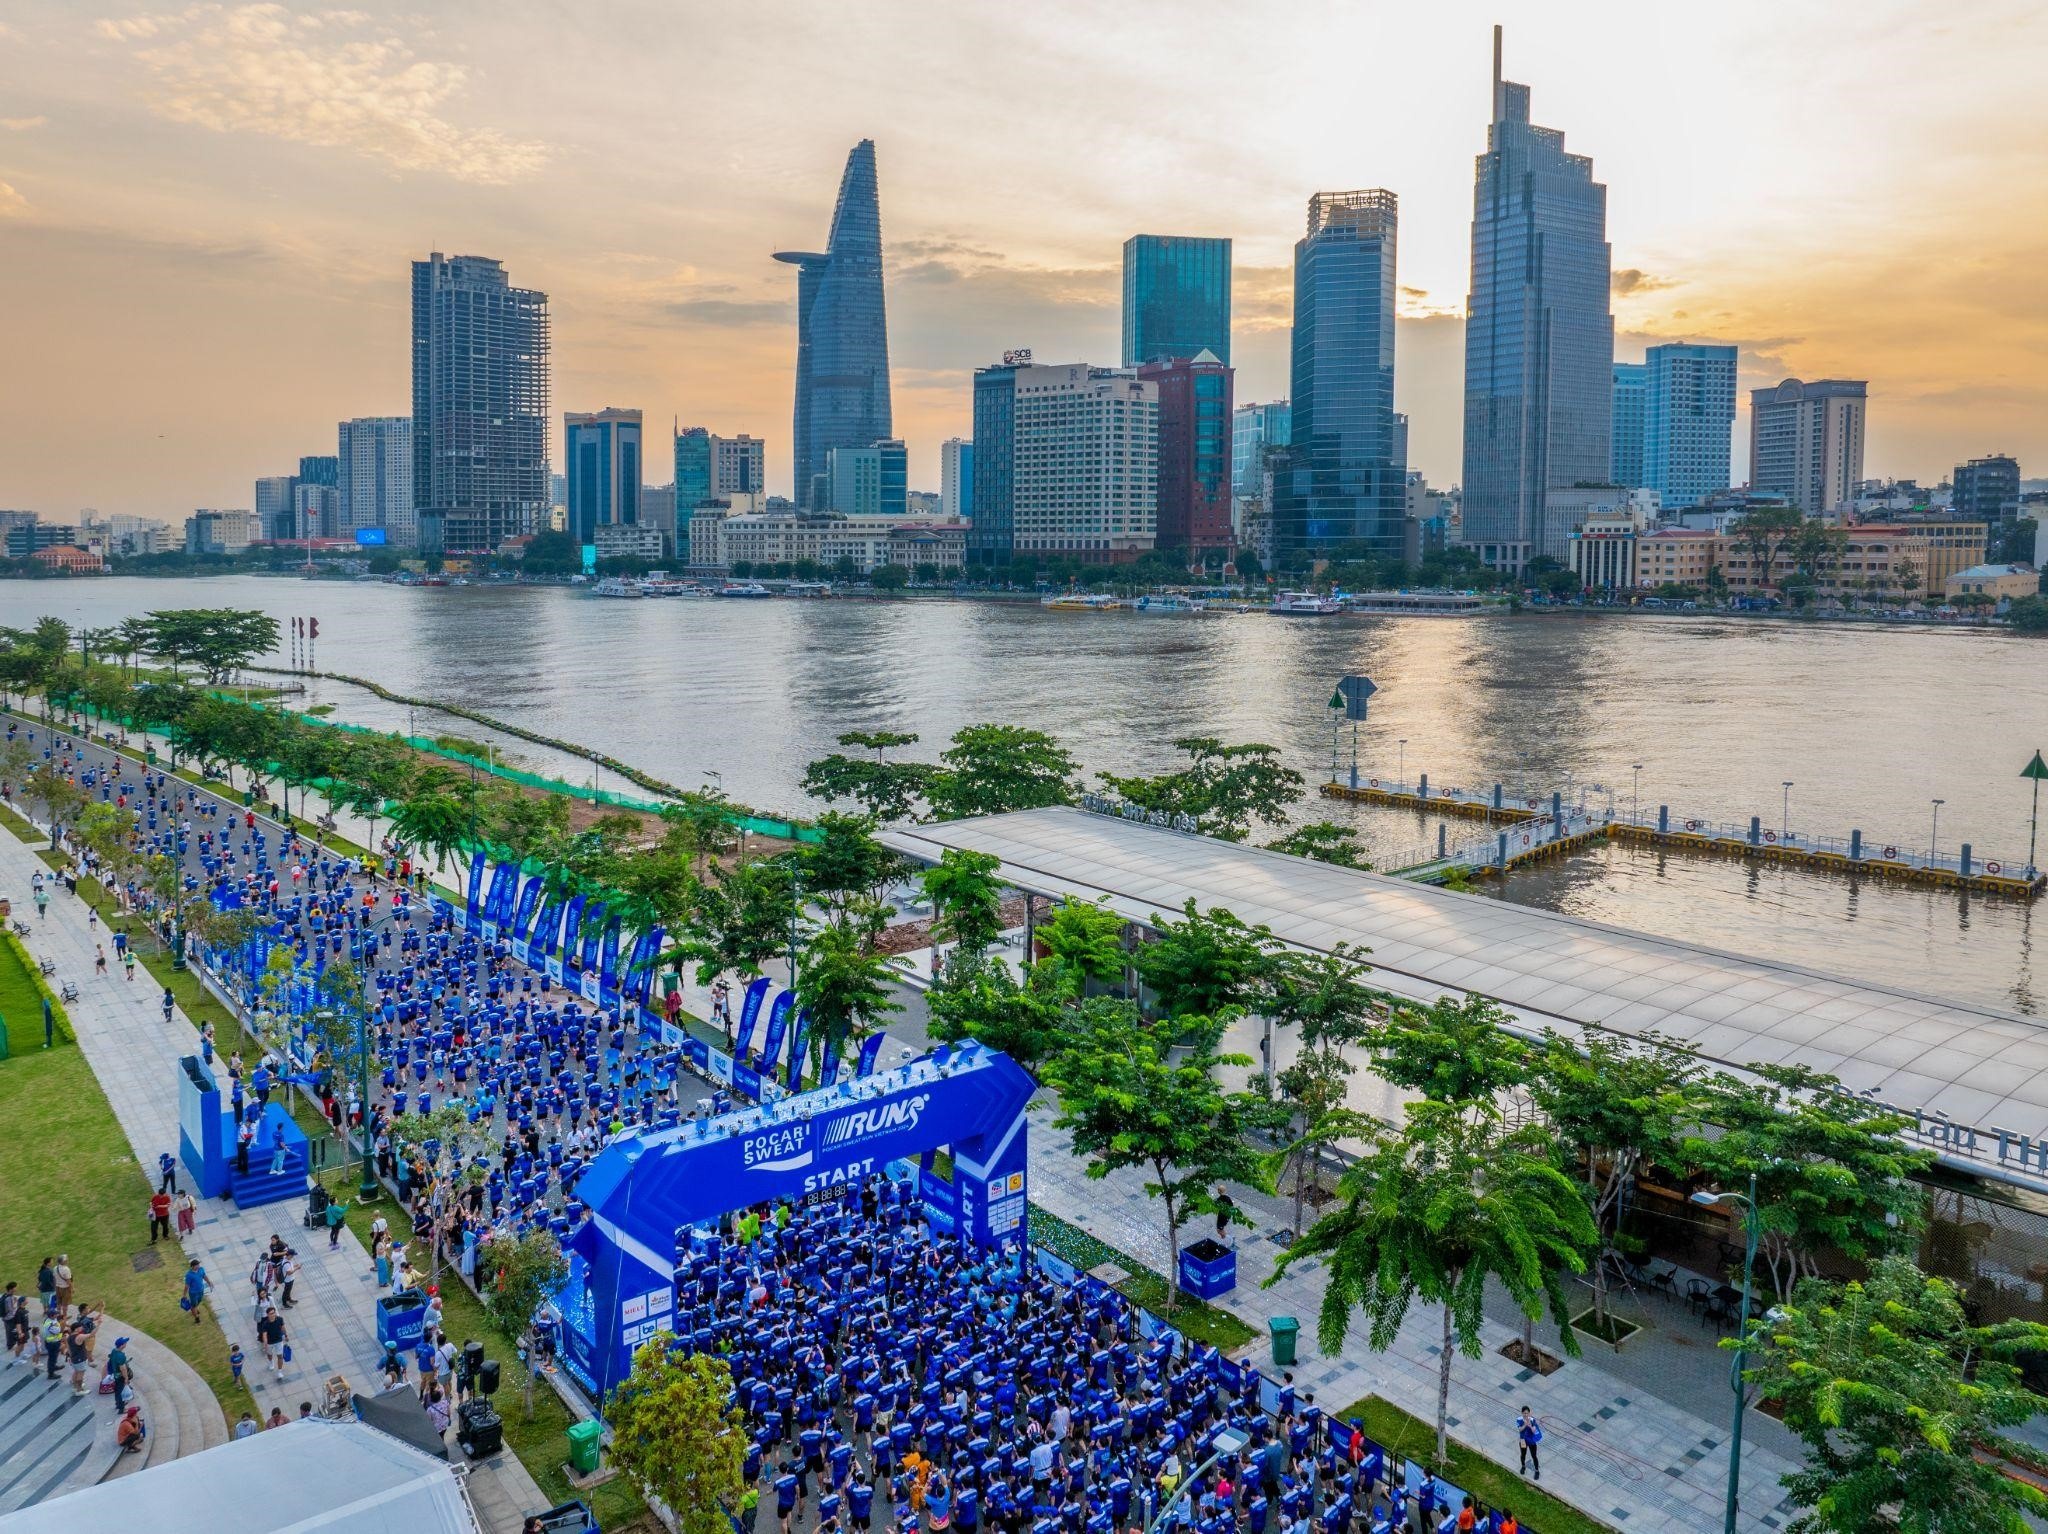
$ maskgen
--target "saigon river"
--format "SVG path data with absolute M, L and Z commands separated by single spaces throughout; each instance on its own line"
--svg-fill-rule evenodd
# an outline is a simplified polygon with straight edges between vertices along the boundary
M 320 619 L 317 665 L 410 694 L 454 701 L 547 735 L 575 741 L 685 787 L 708 782 L 769 813 L 809 808 L 798 785 L 805 765 L 853 729 L 916 731 L 928 757 L 961 725 L 989 721 L 1035 726 L 1058 736 L 1088 771 L 1153 772 L 1174 766 L 1173 738 L 1196 734 L 1273 743 L 1314 784 L 1331 768 L 1330 690 L 1337 676 L 1362 671 L 1380 685 L 1358 747 L 1365 774 L 1428 773 L 1433 784 L 1586 792 L 1627 812 L 1639 762 L 1641 807 L 1779 828 L 1789 790 L 1791 830 L 1927 847 L 1940 797 L 1939 846 L 2020 863 L 2026 858 L 2029 796 L 2018 771 L 2048 738 L 2048 643 L 2002 632 L 1773 622 L 1703 616 L 1507 615 L 1477 619 L 1302 619 L 1045 612 L 1033 602 L 601 600 L 561 587 L 413 587 L 238 577 L 8 583 L 10 625 L 46 614 L 97 627 L 158 607 L 245 607 Z M 2038 1011 L 2029 906 L 1886 882 L 1614 844 L 1479 887 L 1514 901 L 1916 991 L 2032 1013 Z M 1307 798 L 1299 814 L 1354 823 L 1378 865 L 1394 868 L 1434 852 L 1438 817 Z M 350 722 L 403 729 L 408 710 L 351 687 L 315 681 L 305 703 L 329 702 Z M 590 764 L 508 737 L 499 743 L 521 767 L 588 782 Z M 471 721 L 421 713 L 421 732 L 490 736 Z M 1450 820 L 1451 842 L 1486 834 L 1479 822 Z

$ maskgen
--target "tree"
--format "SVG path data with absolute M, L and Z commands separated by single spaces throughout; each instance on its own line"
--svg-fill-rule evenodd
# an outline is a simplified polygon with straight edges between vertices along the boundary
M 839 745 L 875 750 L 877 764 L 882 763 L 886 750 L 914 744 L 920 739 L 919 734 L 890 731 L 856 731 L 843 732 L 837 739 Z
M 2029 633 L 2048 632 L 2048 597 L 2038 596 L 2020 597 L 2011 602 L 2006 614 L 2006 620 L 2016 630 Z
M 1374 1121 L 1345 1107 L 1351 1067 L 1333 1045 L 1304 1047 L 1294 1063 L 1277 1074 L 1282 1104 L 1290 1113 L 1290 1142 L 1269 1162 L 1276 1178 L 1291 1171 L 1293 1195 L 1293 1234 L 1302 1235 L 1306 1191 L 1313 1183 L 1325 1149 L 1349 1139 L 1362 1138 L 1371 1132 Z
M 69 780 L 55 757 L 39 762 L 27 775 L 24 786 L 27 799 L 43 807 L 43 819 L 49 828 L 53 846 L 59 839 L 61 830 L 88 801 L 88 792 Z
M 1139 945 L 1133 960 L 1139 976 L 1154 994 L 1160 1015 L 1176 1019 L 1191 1017 L 1216 1018 L 1228 1009 L 1247 1010 L 1262 994 L 1281 945 L 1266 927 L 1247 925 L 1225 908 L 1200 912 L 1190 896 L 1177 920 L 1155 913 L 1152 924 L 1158 936 Z
M 903 1007 L 895 1000 L 892 982 L 899 976 L 907 961 L 875 952 L 858 931 L 828 923 L 816 929 L 802 955 L 798 992 L 811 1021 L 810 1044 L 814 1075 L 822 1075 L 822 1058 L 829 1046 L 836 1053 L 861 1040 Z
M 1747 1079 L 1718 1073 L 1701 1083 L 1700 1125 L 1682 1139 L 1679 1151 L 1686 1164 L 1720 1188 L 1739 1188 L 1755 1173 L 1760 1217 L 1759 1258 L 1776 1295 L 1789 1295 L 1797 1278 L 1817 1276 L 1817 1253 L 1829 1247 L 1856 1262 L 1872 1262 L 1910 1244 L 1924 1217 L 1924 1196 L 1914 1178 L 1932 1163 L 1932 1153 L 1909 1148 L 1899 1136 L 1913 1120 L 1847 1092 L 1837 1079 L 1802 1066 L 1754 1064 Z
M 533 1322 L 543 1306 L 550 1302 L 568 1280 L 569 1266 L 553 1233 L 544 1227 L 525 1232 L 514 1239 L 493 1236 L 480 1250 L 478 1276 L 481 1301 L 500 1328 L 531 1356 Z M 528 1421 L 532 1415 L 533 1369 L 523 1370 L 523 1403 Z
M 411 754 L 386 737 L 365 736 L 353 738 L 342 752 L 332 791 L 335 801 L 367 821 L 367 842 L 373 852 L 377 845 L 377 825 L 384 816 L 387 803 L 403 795 L 414 773 Z
M 1891 573 L 1905 601 L 1910 604 L 1915 598 L 1915 594 L 1922 589 L 1924 579 L 1921 567 L 1909 557 L 1902 557 L 1892 567 Z
M 782 951 L 789 937 L 794 897 L 791 866 L 778 859 L 760 859 L 717 869 L 711 881 L 694 889 L 687 917 L 672 946 L 660 956 L 663 964 L 697 963 L 697 982 L 706 986 L 727 972 L 746 977 L 760 974 L 764 964 Z
M 1002 861 L 994 855 L 965 849 L 945 848 L 938 863 L 926 868 L 921 877 L 922 887 L 933 908 L 932 932 L 935 952 L 940 941 L 950 940 L 955 943 L 953 962 L 975 962 L 1002 936 L 1002 882 L 996 877 Z
M 1052 974 L 1059 988 L 1078 998 L 1089 979 L 1108 985 L 1122 980 L 1129 958 L 1124 941 L 1125 920 L 1103 905 L 1071 897 L 1057 905 L 1048 920 L 1036 927 L 1036 943 L 1047 951 L 1047 960 L 1057 964 Z
M 879 591 L 895 591 L 901 589 L 908 584 L 910 577 L 909 571 L 899 564 L 885 564 L 872 571 L 869 578 L 873 588 Z
M 1681 1132 L 1692 1126 L 1699 1104 L 1693 1085 L 1699 1073 L 1692 1059 L 1657 1038 L 1632 1039 L 1589 1031 L 1577 1042 L 1550 1032 L 1535 1059 L 1530 1093 L 1550 1127 L 1582 1160 L 1588 1203 L 1604 1245 L 1614 1239 L 1622 1202 L 1647 1163 L 1675 1161 Z M 1594 1312 L 1603 1323 L 1606 1319 L 1607 1289 L 1605 1263 L 1593 1265 Z
M 1374 1055 L 1373 1070 L 1390 1083 L 1416 1091 L 1466 1117 L 1493 1114 L 1502 1095 L 1528 1082 L 1532 1068 L 1531 1050 L 1524 1042 L 1505 1031 L 1506 1012 L 1496 1003 L 1475 993 L 1462 998 L 1444 996 L 1424 1006 L 1404 1002 L 1394 1006 L 1368 1039 Z
M 1776 585 L 1775 573 L 1778 557 L 1787 544 L 1798 536 L 1806 520 L 1800 509 L 1787 506 L 1765 506 L 1748 510 L 1732 524 L 1730 530 L 1750 557 L 1751 592 L 1759 594 Z
M 636 1349 L 629 1377 L 613 1392 L 603 1413 L 613 1432 L 612 1456 L 616 1465 L 649 1499 L 668 1509 L 680 1534 L 732 1534 L 744 1489 L 744 1463 L 749 1434 L 735 1396 L 730 1365 L 708 1354 L 684 1354 L 672 1334 L 663 1331 Z
M 1265 1012 L 1277 1026 L 1297 1026 L 1305 1048 L 1327 1042 L 1338 1048 L 1364 1040 L 1392 998 L 1363 980 L 1369 969 L 1362 956 L 1369 951 L 1339 942 L 1326 953 L 1287 951 L 1280 954 L 1270 977 Z
M 1007 725 L 985 724 L 964 727 L 952 737 L 952 744 L 942 755 L 943 770 L 931 785 L 928 796 L 937 819 L 958 819 L 1071 803 L 1076 796 L 1074 759 L 1052 736 L 1037 730 Z
M 207 683 L 219 684 L 252 660 L 276 648 L 281 632 L 278 620 L 258 611 L 226 609 L 159 610 L 148 614 L 146 647 L 150 654 L 170 662 L 174 669 L 187 665 L 198 667 Z
M 1354 830 L 1329 821 L 1318 821 L 1297 827 L 1281 837 L 1267 844 L 1269 850 L 1354 869 L 1369 870 L 1374 866 L 1365 857 Z
M 842 743 L 873 744 L 877 754 L 874 762 L 834 752 L 809 763 L 801 783 L 806 793 L 830 803 L 850 799 L 859 803 L 877 820 L 888 822 L 912 819 L 938 776 L 938 769 L 927 763 L 884 761 L 881 743 L 904 744 L 917 737 L 853 732 L 840 738 Z
M 794 853 L 804 897 L 822 902 L 831 923 L 845 928 L 867 925 L 888 888 L 904 875 L 904 861 L 875 838 L 873 818 L 828 811 L 814 822 L 820 839 L 800 845 Z
M 1086 1175 L 1097 1180 L 1131 1167 L 1150 1173 L 1145 1192 L 1162 1202 L 1169 1241 L 1167 1280 L 1169 1310 L 1178 1306 L 1179 1229 L 1192 1213 L 1217 1209 L 1212 1190 L 1228 1180 L 1260 1187 L 1267 1183 L 1263 1160 L 1249 1142 L 1254 1131 L 1274 1127 L 1282 1116 L 1258 1095 L 1224 1090 L 1214 1077 L 1220 1067 L 1250 1065 L 1249 1056 L 1216 1054 L 1203 1045 L 1168 1056 L 1173 1041 L 1147 1028 L 1131 1004 L 1104 997 L 1085 1001 L 1073 1014 L 1071 1035 L 1045 1065 L 1044 1080 L 1059 1092 L 1060 1112 L 1054 1127 L 1070 1130 L 1075 1153 L 1087 1158 Z M 1203 1031 L 1220 1034 L 1222 1018 Z
M 474 790 L 463 781 L 445 772 L 436 775 L 420 774 L 410 786 L 409 793 L 389 808 L 392 830 L 400 840 L 434 856 L 436 871 L 446 870 L 450 856 L 458 856 L 468 848 L 477 834 L 477 809 Z
M 981 959 L 964 965 L 955 964 L 927 994 L 930 1036 L 945 1043 L 968 1037 L 991 1049 L 1006 1053 L 1027 1071 L 1038 1074 L 1040 1064 L 1060 1046 L 1066 1019 L 1066 996 L 1055 981 L 1059 967 L 1045 964 L 1033 966 L 1021 983 L 1006 965 Z
M 1204 833 L 1232 841 L 1243 840 L 1254 817 L 1274 826 L 1285 824 L 1289 807 L 1300 798 L 1305 783 L 1300 773 L 1282 765 L 1276 747 L 1254 743 L 1227 745 L 1214 737 L 1188 736 L 1172 743 L 1190 759 L 1185 770 L 1153 777 L 1119 777 L 1107 773 L 1097 775 L 1112 793 L 1143 808 L 1194 817 Z
M 2021 1534 L 2048 1511 L 2048 1496 L 1977 1452 L 1996 1449 L 1999 1431 L 2031 1419 L 2040 1401 L 2022 1382 L 2018 1357 L 2048 1350 L 2048 1326 L 2014 1320 L 1987 1327 L 1970 1325 L 1955 1288 L 1900 1256 L 1880 1261 L 1867 1279 L 1838 1287 L 1810 1279 L 1800 1284 L 1790 1303 L 1753 1322 L 1748 1344 L 1756 1361 L 1743 1376 L 1784 1407 L 1784 1422 L 1805 1444 L 1808 1459 L 1782 1483 L 1803 1511 L 1788 1526 L 1792 1534 L 1866 1534 L 1906 1530 L 1921 1534 Z
M 921 561 L 914 566 L 914 578 L 919 585 L 934 585 L 938 583 L 940 576 L 939 566 L 935 562 Z
M 1551 1315 L 1568 1355 L 1579 1350 L 1569 1327 L 1569 1300 L 1562 1274 L 1584 1272 L 1598 1238 L 1580 1188 L 1550 1160 L 1548 1143 L 1528 1129 L 1506 1133 L 1495 1115 L 1464 1116 L 1452 1104 L 1426 1101 L 1409 1104 L 1402 1128 L 1385 1133 L 1339 1183 L 1340 1204 L 1284 1253 L 1269 1284 L 1306 1257 L 1325 1258 L 1328 1279 L 1318 1325 L 1322 1350 L 1334 1356 L 1343 1346 L 1354 1309 L 1364 1311 L 1375 1351 L 1390 1346 L 1414 1300 L 1443 1307 L 1437 1409 L 1437 1461 L 1446 1457 L 1449 1396 L 1455 1354 L 1481 1357 L 1485 1290 L 1496 1281 L 1526 1318 Z

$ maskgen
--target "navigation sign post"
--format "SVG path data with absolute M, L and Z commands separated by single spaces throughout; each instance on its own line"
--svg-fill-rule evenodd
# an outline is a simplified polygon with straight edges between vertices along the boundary
M 2041 782 L 2048 777 L 2048 761 L 2044 761 L 2041 751 L 2037 749 L 2030 762 L 2022 771 L 2022 777 L 2033 780 L 2033 801 L 2030 819 L 2030 835 L 2027 871 L 2029 882 L 2035 877 L 2039 797 Z
M 1358 725 L 1367 718 L 1368 699 L 1378 691 L 1376 684 L 1368 677 L 1361 675 L 1347 675 L 1338 680 L 1330 705 L 1333 710 L 1342 709 L 1341 717 L 1352 722 L 1352 758 L 1350 774 L 1350 787 L 1355 790 L 1359 781 L 1358 760 Z M 1335 775 L 1335 741 L 1333 728 L 1333 779 Z

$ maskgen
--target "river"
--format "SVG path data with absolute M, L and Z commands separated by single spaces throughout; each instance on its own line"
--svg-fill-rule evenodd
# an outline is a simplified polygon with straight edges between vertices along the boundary
M 1939 798 L 1939 846 L 1971 842 L 1978 858 L 2026 859 L 2030 789 L 2018 771 L 2048 738 L 2048 643 L 1998 632 L 1667 616 L 1523 615 L 1466 620 L 1179 617 L 1047 612 L 1030 603 L 599 599 L 566 588 L 477 586 L 423 589 L 240 576 L 183 580 L 110 579 L 0 585 L 0 623 L 24 624 L 45 613 L 96 627 L 157 607 L 235 607 L 320 619 L 317 664 L 412 694 L 459 701 L 548 735 L 575 740 L 683 786 L 715 781 L 736 799 L 772 811 L 803 807 L 802 767 L 854 728 L 916 731 L 929 754 L 962 724 L 1025 723 L 1054 733 L 1090 771 L 1162 771 L 1176 762 L 1171 740 L 1191 733 L 1274 743 L 1313 783 L 1328 775 L 1333 747 L 1327 703 L 1336 677 L 1364 672 L 1380 686 L 1358 746 L 1364 773 L 1547 793 L 1551 788 L 1672 808 L 1674 816 L 1747 820 L 1819 836 L 1862 828 L 1867 841 L 1927 847 Z M 1482 887 L 1514 901 L 1928 993 L 2035 1013 L 2032 909 L 2013 902 L 1642 848 L 1607 846 Z M 1396 867 L 1435 850 L 1437 817 L 1308 799 L 1304 813 L 1355 823 L 1377 863 Z M 354 689 L 316 682 L 310 697 L 363 724 L 404 726 L 407 711 Z M 587 781 L 591 767 L 510 738 L 507 753 L 527 767 Z M 419 728 L 487 736 L 467 720 L 419 718 Z M 1452 842 L 1485 833 L 1474 821 L 1449 821 Z

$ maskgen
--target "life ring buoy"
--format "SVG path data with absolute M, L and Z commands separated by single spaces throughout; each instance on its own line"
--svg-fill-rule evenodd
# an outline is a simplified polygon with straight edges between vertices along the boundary
M 1689 831 L 1697 831 L 1700 826 L 1700 822 L 1696 819 L 1691 819 L 1686 822 L 1686 829 Z
M 1522 839 L 1522 845 L 1524 849 L 1528 849 L 1531 845 L 1531 838 L 1525 834 Z
M 1997 861 L 1989 861 L 1985 864 L 1986 872 L 1995 875 L 2000 873 L 2002 865 Z
M 1881 855 L 1884 859 L 1891 860 L 1895 860 L 1898 856 L 1898 852 L 1896 846 L 1886 846 L 1883 850 Z
M 1528 809 L 1535 810 L 1538 806 L 1538 800 L 1534 798 L 1531 798 L 1526 801 Z
M 1373 777 L 1370 781 L 1370 786 L 1376 790 L 1379 786 L 1379 780 Z
M 1777 839 L 1777 834 L 1766 830 L 1763 833 L 1765 841 L 1774 843 Z

